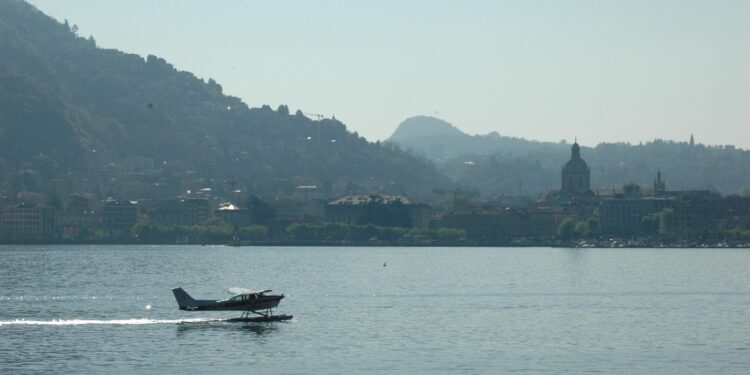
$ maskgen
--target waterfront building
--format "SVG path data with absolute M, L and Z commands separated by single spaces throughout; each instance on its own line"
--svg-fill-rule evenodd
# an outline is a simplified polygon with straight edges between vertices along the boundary
M 181 211 L 180 224 L 191 226 L 203 224 L 210 216 L 210 204 L 208 199 L 198 198 L 187 198 L 180 201 L 180 207 Z
M 671 229 L 684 233 L 695 233 L 707 229 L 715 229 L 723 218 L 730 217 L 733 210 L 733 204 L 738 206 L 741 213 L 742 200 L 735 201 L 724 199 L 717 193 L 705 191 L 693 191 L 673 192 L 672 195 L 674 202 L 674 211 L 671 220 Z
M 506 241 L 519 238 L 550 238 L 554 237 L 561 222 L 566 218 L 581 219 L 586 217 L 579 210 L 572 207 L 554 206 L 530 206 L 528 207 L 508 207 L 490 210 L 478 210 L 467 212 L 455 212 L 444 216 L 440 222 L 441 226 L 465 230 L 468 238 L 484 241 Z
M 303 200 L 297 199 L 292 199 L 279 198 L 268 201 L 268 205 L 275 211 L 274 221 L 285 223 L 299 223 L 313 221 L 319 221 L 325 219 L 325 206 L 327 202 L 321 199 L 307 199 Z
M 636 235 L 644 231 L 643 224 L 643 218 L 649 215 L 662 212 L 666 208 L 674 208 L 674 199 L 649 197 L 644 198 L 639 195 L 635 196 L 631 195 L 622 195 L 612 198 L 601 199 L 599 203 L 598 212 L 599 221 L 602 234 L 618 236 L 623 235 Z
M 145 216 L 150 220 L 159 225 L 167 226 L 176 225 L 193 226 L 202 224 L 209 218 L 210 212 L 209 199 L 197 198 L 189 198 L 187 199 L 171 199 L 150 201 L 152 200 L 139 201 L 139 205 L 141 210 L 141 214 Z
M 463 213 L 455 213 L 445 217 L 443 222 L 444 226 L 452 228 L 463 229 L 466 233 L 467 237 L 484 241 L 506 239 L 511 237 L 520 236 L 524 227 L 525 219 L 524 215 L 518 210 L 507 208 L 509 209 L 493 210 L 489 211 L 481 210 L 473 212 Z
M 237 206 L 231 203 L 224 203 L 220 205 L 218 209 L 214 211 L 215 216 L 221 219 L 228 224 L 233 226 L 237 231 L 240 228 L 252 225 L 253 220 L 251 212 L 249 209 Z
M 510 208 L 496 210 L 480 210 L 469 212 L 457 212 L 447 215 L 442 219 L 441 226 L 451 228 L 462 229 L 465 231 L 468 238 L 484 241 L 494 241 L 523 236 L 526 227 L 527 217 L 521 210 Z
M 372 224 L 382 226 L 386 226 L 410 228 L 415 227 L 426 229 L 429 225 L 430 215 L 429 206 L 422 204 L 413 204 L 405 197 L 397 195 L 354 195 L 341 198 L 328 203 L 325 208 L 326 220 L 333 223 L 362 224 Z
M 101 227 L 101 216 L 96 213 L 97 209 L 96 199 L 93 196 L 85 194 L 70 194 L 66 204 L 63 209 L 56 211 L 55 220 L 56 231 L 64 241 L 78 238 L 83 228 L 91 230 Z
M 523 235 L 527 237 L 543 238 L 555 236 L 559 227 L 563 220 L 567 218 L 582 219 L 588 217 L 589 213 L 587 210 L 570 207 L 540 206 L 532 207 L 531 206 L 524 210 L 528 218 Z
M 55 236 L 54 209 L 47 205 L 22 203 L 15 206 L 5 207 L 0 214 L 0 239 L 11 242 L 24 241 L 43 241 L 52 240 Z
M 117 237 L 125 235 L 128 235 L 133 226 L 135 225 L 137 217 L 137 207 L 136 202 L 121 200 L 116 200 L 108 199 L 103 203 L 102 222 L 104 227 L 110 237 Z
M 179 225 L 181 217 L 181 208 L 180 201 L 176 199 L 169 199 L 165 200 L 143 200 L 139 201 L 139 215 L 145 216 L 153 223 L 164 226 Z

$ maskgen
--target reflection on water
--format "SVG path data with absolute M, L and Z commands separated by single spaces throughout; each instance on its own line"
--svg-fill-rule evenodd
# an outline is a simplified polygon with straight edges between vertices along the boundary
M 279 329 L 277 325 L 281 322 L 274 322 L 272 323 L 253 323 L 247 324 L 242 326 L 242 328 L 254 333 L 258 335 L 263 335 L 270 334 L 275 332 Z M 283 324 L 288 324 L 286 323 L 280 323 Z
M 252 332 L 260 336 L 269 334 L 279 331 L 279 325 L 292 324 L 288 322 L 234 322 L 227 320 L 213 320 L 215 321 L 193 322 L 182 322 L 177 325 L 177 337 L 195 332 L 218 331 Z

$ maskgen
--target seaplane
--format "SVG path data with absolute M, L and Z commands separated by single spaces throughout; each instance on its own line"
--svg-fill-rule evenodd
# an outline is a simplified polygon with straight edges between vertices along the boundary
M 197 300 L 193 298 L 184 290 L 179 286 L 172 289 L 180 310 L 191 311 L 242 311 L 241 317 L 227 320 L 234 322 L 264 322 L 289 320 L 294 317 L 290 315 L 274 315 L 272 309 L 276 308 L 282 299 L 285 297 L 284 294 L 278 295 L 270 295 L 271 290 L 254 291 L 242 288 L 229 288 L 225 290 L 234 296 L 223 300 Z

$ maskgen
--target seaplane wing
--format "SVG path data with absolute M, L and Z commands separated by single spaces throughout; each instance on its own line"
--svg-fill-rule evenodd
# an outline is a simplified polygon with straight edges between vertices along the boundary
M 259 291 L 254 290 L 246 288 L 236 287 L 231 287 L 224 290 L 229 294 L 231 295 L 252 294 L 262 294 L 269 293 L 273 290 L 267 289 Z
M 233 295 L 248 294 L 255 293 L 255 291 L 247 288 L 235 287 L 229 287 L 231 288 L 226 288 L 225 290 L 228 294 Z

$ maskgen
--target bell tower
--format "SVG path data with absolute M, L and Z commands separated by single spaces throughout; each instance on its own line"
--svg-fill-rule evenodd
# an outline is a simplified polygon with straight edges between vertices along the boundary
M 666 188 L 664 180 L 662 179 L 662 175 L 660 170 L 657 171 L 657 176 L 654 182 L 654 188 L 653 186 L 654 195 L 658 195 L 663 194 L 666 190 Z

